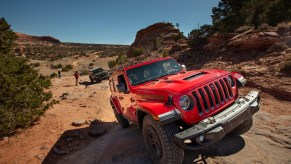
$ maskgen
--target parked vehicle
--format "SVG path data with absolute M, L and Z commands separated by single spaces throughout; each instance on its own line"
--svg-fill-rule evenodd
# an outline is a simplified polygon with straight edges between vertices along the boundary
M 96 67 L 89 70 L 89 78 L 92 83 L 96 82 L 100 82 L 105 79 L 108 79 L 109 78 L 109 74 L 108 71 L 107 71 L 100 67 Z
M 146 147 L 155 163 L 182 163 L 184 156 L 184 150 L 198 150 L 206 147 L 221 139 L 226 135 L 233 136 L 244 134 L 252 127 L 253 120 L 252 116 L 260 109 L 260 96 L 258 91 L 252 91 L 244 97 L 239 96 L 238 88 L 244 86 L 246 79 L 238 73 L 212 69 L 186 71 L 186 68 L 177 63 L 174 59 L 168 57 L 138 64 L 126 67 L 115 72 L 110 77 L 109 82 L 111 93 L 110 101 L 115 115 L 121 127 L 126 128 L 129 126 L 129 122 L 136 124 L 143 132 L 143 136 Z

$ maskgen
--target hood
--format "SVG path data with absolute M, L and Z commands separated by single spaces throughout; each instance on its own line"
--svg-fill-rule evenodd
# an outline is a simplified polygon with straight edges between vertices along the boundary
M 221 70 L 211 70 L 207 69 L 209 70 L 201 70 L 189 71 L 181 73 L 179 73 L 176 75 L 167 75 L 169 76 L 162 77 L 157 81 L 153 81 L 143 84 L 137 86 L 137 92 L 148 93 L 163 92 L 167 92 L 171 94 L 177 94 L 187 92 L 207 83 L 208 83 L 226 75 L 230 73 L 229 72 Z

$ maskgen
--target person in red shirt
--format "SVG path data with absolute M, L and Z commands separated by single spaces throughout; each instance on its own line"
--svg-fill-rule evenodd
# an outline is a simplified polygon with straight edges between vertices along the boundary
M 76 80 L 76 87 L 78 84 L 78 80 L 80 75 L 79 74 L 77 70 L 74 75 Z

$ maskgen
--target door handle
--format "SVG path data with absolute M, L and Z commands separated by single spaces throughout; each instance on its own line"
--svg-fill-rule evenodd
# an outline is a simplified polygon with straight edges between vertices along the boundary
M 123 97 L 119 97 L 119 100 L 123 100 L 124 98 Z

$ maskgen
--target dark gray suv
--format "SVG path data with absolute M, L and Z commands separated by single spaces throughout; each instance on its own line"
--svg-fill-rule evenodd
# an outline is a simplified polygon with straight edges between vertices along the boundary
M 92 83 L 96 82 L 100 82 L 105 79 L 108 79 L 109 78 L 109 74 L 108 71 L 107 71 L 100 67 L 96 67 L 94 68 L 89 70 L 89 76 L 90 80 Z

